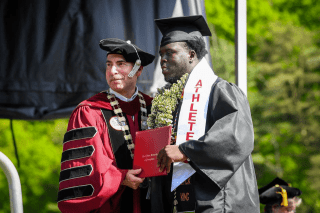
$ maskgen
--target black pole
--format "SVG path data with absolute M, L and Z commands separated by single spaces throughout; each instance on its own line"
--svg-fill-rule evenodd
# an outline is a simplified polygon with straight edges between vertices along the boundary
M 15 139 L 13 128 L 13 121 L 14 120 L 10 119 L 10 125 L 12 136 L 14 146 L 15 150 L 15 155 L 17 159 L 18 168 L 20 168 L 20 162 L 18 154 L 18 151 Z

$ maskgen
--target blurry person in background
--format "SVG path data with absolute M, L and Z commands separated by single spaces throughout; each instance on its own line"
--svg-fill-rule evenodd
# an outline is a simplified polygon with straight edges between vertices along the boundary
M 298 197 L 302 192 L 297 188 L 290 187 L 288 183 L 281 179 L 277 177 L 271 182 L 265 186 L 260 188 L 259 191 L 260 203 L 265 204 L 264 212 L 267 213 L 295 213 L 296 211 L 296 207 L 297 207 L 301 204 L 302 200 Z

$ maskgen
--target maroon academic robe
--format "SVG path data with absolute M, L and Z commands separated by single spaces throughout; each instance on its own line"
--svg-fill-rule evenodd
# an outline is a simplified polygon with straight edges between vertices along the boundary
M 121 199 L 123 194 L 127 187 L 121 184 L 125 178 L 128 169 L 122 169 L 118 168 L 110 139 L 108 124 L 111 120 L 106 120 L 102 110 L 112 111 L 112 108 L 107 97 L 106 93 L 102 92 L 84 101 L 78 105 L 71 115 L 66 134 L 64 138 L 63 150 L 61 162 L 61 170 L 59 183 L 58 206 L 61 212 L 65 213 L 98 212 L 124 212 L 126 207 L 131 204 L 132 212 L 137 213 L 143 212 L 141 210 L 140 187 L 131 193 L 131 200 L 125 199 Z M 135 132 L 140 130 L 140 106 L 138 95 L 132 102 L 124 102 L 117 99 L 127 121 L 134 143 L 135 139 Z M 143 94 L 148 110 L 151 106 L 151 99 L 148 95 Z M 122 130 L 116 129 L 123 136 L 118 139 L 124 141 Z M 131 116 L 134 116 L 134 121 Z

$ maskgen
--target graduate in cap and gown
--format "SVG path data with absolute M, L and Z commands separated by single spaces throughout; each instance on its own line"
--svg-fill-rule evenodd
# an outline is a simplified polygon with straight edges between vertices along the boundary
M 151 191 L 151 205 L 153 213 L 185 212 L 250 213 L 259 212 L 259 198 L 255 173 L 251 155 L 254 145 L 254 133 L 249 104 L 246 95 L 234 84 L 228 82 L 216 76 L 205 58 L 206 51 L 203 36 L 212 36 L 207 24 L 202 15 L 178 17 L 154 20 L 163 35 L 160 46 L 161 68 L 166 81 L 171 83 L 164 88 L 171 91 L 177 81 L 178 88 L 186 75 L 186 81 L 183 87 L 182 94 L 178 99 L 176 107 L 173 113 L 172 125 L 176 136 L 171 145 L 167 146 L 158 153 L 158 165 L 160 170 L 166 169 L 169 175 L 152 178 Z
M 297 188 L 292 187 L 285 181 L 277 177 L 271 182 L 265 186 L 260 188 L 259 191 L 260 199 L 260 203 L 265 205 L 264 212 L 267 213 L 294 213 L 296 212 L 296 208 L 302 203 L 301 198 L 297 197 L 300 196 L 302 192 Z
M 136 85 L 137 79 L 142 73 L 143 67 L 153 62 L 155 56 L 145 52 L 130 42 L 114 38 L 100 40 L 100 48 L 107 51 L 106 68 L 106 78 L 109 88 L 80 103 L 71 114 L 66 133 L 64 137 L 58 197 L 58 206 L 61 212 L 70 213 L 100 212 L 117 213 L 150 213 L 150 201 L 146 200 L 147 187 L 145 183 L 148 183 L 147 179 L 137 177 L 141 169 L 132 170 L 132 161 L 134 152 L 135 132 L 147 128 L 146 120 L 151 106 L 151 98 L 139 91 Z

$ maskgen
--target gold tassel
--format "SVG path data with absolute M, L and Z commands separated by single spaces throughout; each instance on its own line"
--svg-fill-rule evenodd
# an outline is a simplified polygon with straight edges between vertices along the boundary
M 286 190 L 282 188 L 282 187 L 277 184 L 276 186 L 275 184 L 275 187 L 279 187 L 281 188 L 281 192 L 277 192 L 275 193 L 281 194 L 282 198 L 281 206 L 283 206 L 287 207 L 288 205 L 288 201 L 287 194 Z

